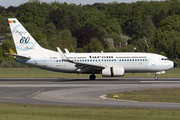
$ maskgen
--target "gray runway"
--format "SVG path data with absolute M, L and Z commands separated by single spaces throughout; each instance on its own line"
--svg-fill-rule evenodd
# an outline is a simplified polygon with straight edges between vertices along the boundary
M 152 78 L 98 78 L 95 80 L 90 80 L 86 78 L 0 78 L 0 101 L 19 103 L 30 104 L 38 104 L 57 105 L 61 105 L 84 106 L 101 106 L 124 107 L 129 107 L 152 108 L 159 108 L 176 109 L 180 109 L 180 103 L 169 103 L 147 102 L 130 101 L 120 100 L 116 100 L 104 98 L 104 95 L 117 92 L 148 89 L 163 88 L 174 88 L 180 87 L 180 78 L 160 78 L 157 82 Z

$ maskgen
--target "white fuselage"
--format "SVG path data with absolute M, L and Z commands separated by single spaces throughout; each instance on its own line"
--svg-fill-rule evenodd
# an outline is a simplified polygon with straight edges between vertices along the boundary
M 173 62 L 169 60 L 165 57 L 164 56 L 151 53 L 69 53 L 64 55 L 70 60 L 77 62 L 92 64 L 103 65 L 108 67 L 115 66 L 122 66 L 124 69 L 125 73 L 130 72 L 130 73 L 153 72 L 165 71 L 173 68 L 174 64 Z M 52 50 L 51 54 L 47 54 L 35 55 L 30 55 L 31 59 L 30 60 L 16 59 L 17 61 L 22 63 L 40 68 L 59 72 L 82 73 L 84 72 L 82 71 L 78 71 L 78 70 L 74 63 L 66 62 L 62 60 L 58 53 L 59 52 L 53 52 Z M 96 70 L 96 73 L 101 73 L 101 69 L 100 71 Z M 91 73 L 91 71 L 87 72 L 84 73 Z

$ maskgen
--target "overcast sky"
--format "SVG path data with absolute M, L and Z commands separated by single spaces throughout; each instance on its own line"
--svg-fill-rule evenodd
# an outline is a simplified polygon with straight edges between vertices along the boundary
M 85 4 L 92 4 L 97 2 L 101 3 L 104 2 L 102 3 L 107 3 L 117 1 L 119 3 L 123 3 L 121 2 L 128 3 L 139 1 L 143 1 L 141 0 L 55 0 L 58 1 L 61 3 L 62 1 L 62 3 L 67 2 L 68 4 L 70 3 L 74 3 L 78 5 L 80 4 L 80 3 L 84 5 Z M 6 8 L 10 6 L 18 6 L 23 3 L 25 3 L 30 0 L 0 0 L 1 2 L 0 1 L 0 6 L 6 7 Z M 56 1 L 54 0 L 40 0 L 41 2 L 45 2 L 50 3 Z M 149 0 L 142 0 L 145 1 L 151 1 Z M 156 1 L 160 1 L 158 0 L 153 0 Z

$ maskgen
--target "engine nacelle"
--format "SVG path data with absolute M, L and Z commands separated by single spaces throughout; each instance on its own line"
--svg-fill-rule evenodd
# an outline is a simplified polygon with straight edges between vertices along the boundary
M 106 68 L 102 70 L 102 76 L 105 77 L 120 77 L 124 76 L 124 68 L 121 66 L 114 66 L 110 67 L 106 67 Z

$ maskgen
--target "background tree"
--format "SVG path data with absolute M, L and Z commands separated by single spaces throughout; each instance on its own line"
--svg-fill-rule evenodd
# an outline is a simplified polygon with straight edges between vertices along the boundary
M 57 36 L 58 31 L 56 29 L 55 25 L 51 22 L 47 24 L 46 24 L 42 31 L 42 33 L 46 35 L 47 37 L 48 42 L 49 41 L 53 40 L 53 37 L 54 39 L 56 35 Z
M 112 19 L 110 19 L 108 24 L 106 28 L 105 26 L 105 29 L 108 35 L 109 34 L 114 33 L 121 34 L 122 33 L 122 29 L 118 21 L 114 18 Z
M 144 37 L 148 38 L 149 39 L 153 38 L 154 36 L 155 30 L 153 22 L 152 23 L 151 19 L 147 18 L 146 19 L 138 21 L 132 22 L 128 27 L 126 31 L 127 34 L 131 37 L 136 40 L 136 39 L 140 39 Z
M 120 46 L 121 40 L 121 38 L 119 34 L 115 33 L 112 33 L 107 37 L 112 38 L 113 38 L 114 42 L 115 47 L 116 46 Z
M 66 48 L 70 50 L 70 52 L 75 52 L 77 44 L 76 39 L 72 37 L 72 36 L 71 32 L 67 29 L 64 29 L 66 30 L 62 30 L 59 34 L 58 37 L 57 37 L 55 42 L 56 46 L 60 47 L 63 51 L 64 49 L 65 48 Z
M 46 3 L 42 3 L 42 4 L 38 2 L 34 2 L 30 3 L 26 2 L 28 3 L 23 4 L 20 9 L 22 10 L 18 12 L 16 16 L 18 19 L 20 21 L 24 23 L 34 23 L 39 27 L 43 27 L 44 23 L 45 23 L 46 17 L 50 10 L 50 6 Z
M 85 50 L 88 52 L 102 52 L 100 51 L 104 49 L 103 48 L 100 41 L 96 38 L 92 38 L 90 41 L 90 42 L 86 47 L 85 45 Z
M 66 20 L 67 24 L 66 22 L 67 26 L 67 27 L 69 30 L 76 29 L 80 26 L 78 24 L 78 20 L 76 16 L 77 15 L 72 14 L 68 17 L 66 17 L 67 22 Z
M 31 33 L 32 37 L 39 43 L 39 45 L 47 49 L 52 49 L 52 47 L 50 47 L 50 45 L 48 41 L 47 42 L 47 38 L 45 34 L 44 36 L 42 33 Z
M 89 27 L 81 27 L 81 28 L 70 31 L 72 32 L 72 36 L 76 38 L 77 42 L 77 47 L 80 48 L 85 48 L 83 47 L 89 44 L 91 39 L 93 38 L 97 38 L 100 42 L 103 42 L 103 37 L 101 36 L 104 36 L 100 33 L 99 32 L 97 28 Z
M 25 23 L 24 26 L 29 33 L 31 33 L 36 32 L 37 28 L 36 24 L 34 23 Z
M 128 46 L 124 46 L 118 51 L 121 52 L 135 52 L 134 45 L 126 45 Z
M 65 19 L 67 15 L 66 11 L 63 9 L 62 10 L 59 8 L 55 9 L 57 10 L 52 9 L 49 13 L 46 20 L 46 23 L 50 23 L 51 22 L 55 25 L 57 30 L 62 30 L 67 28 L 66 23 L 66 19 Z
M 165 10 L 161 10 L 161 11 L 158 15 L 157 13 L 152 17 L 152 21 L 153 21 L 155 27 L 158 28 L 159 28 L 159 27 L 161 20 L 166 18 L 167 16 L 165 12 L 163 11 Z
M 99 10 L 94 8 L 95 9 L 87 10 L 89 11 L 84 11 L 81 15 L 79 20 L 80 26 L 80 27 L 87 26 L 93 26 L 94 28 L 98 28 L 99 32 L 103 32 L 103 33 L 107 34 L 107 31 L 104 29 L 105 27 L 108 23 L 104 13 L 100 11 Z

